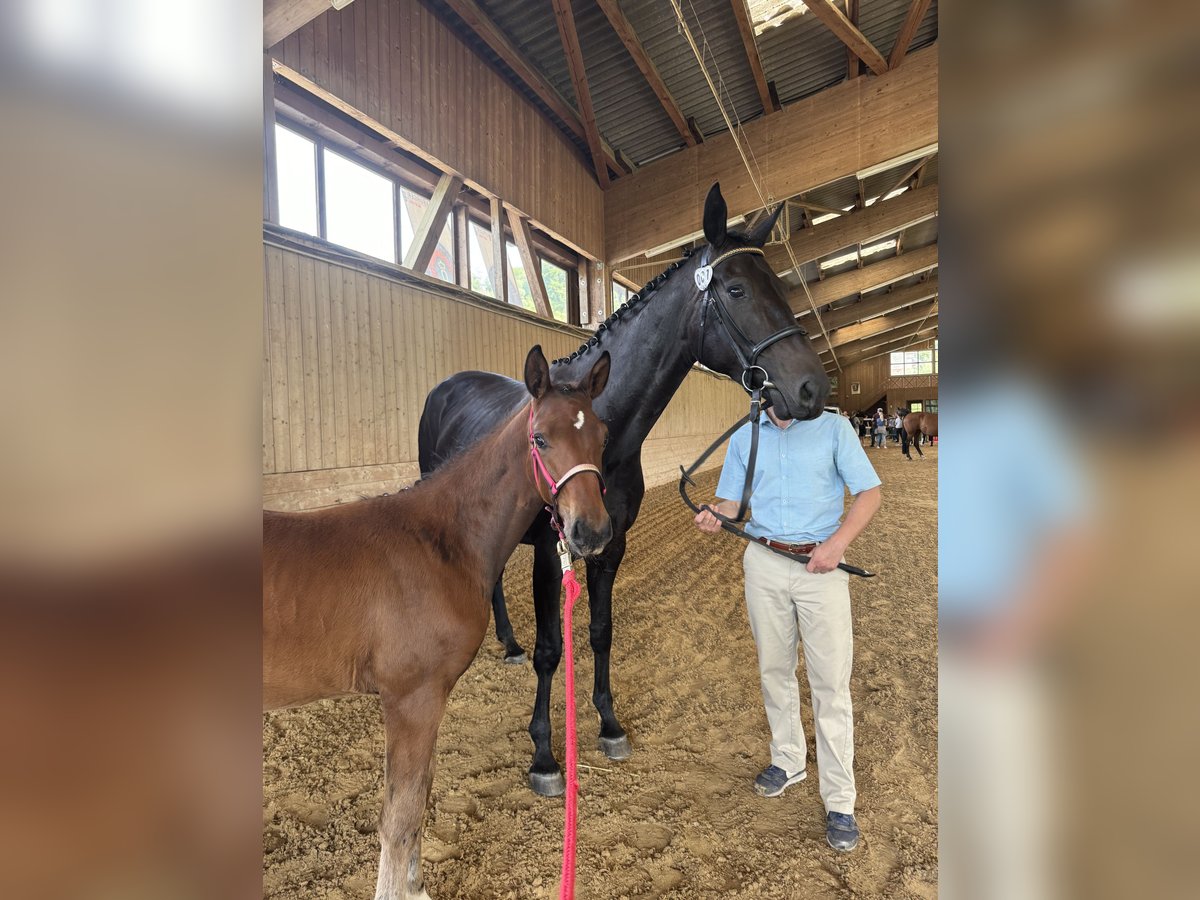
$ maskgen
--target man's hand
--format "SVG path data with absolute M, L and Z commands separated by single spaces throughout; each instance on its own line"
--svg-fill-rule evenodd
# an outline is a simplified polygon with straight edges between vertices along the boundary
M 817 545 L 810 555 L 810 559 L 806 567 L 807 572 L 817 574 L 823 574 L 835 570 L 843 557 L 845 548 L 832 538 Z
M 694 521 L 698 529 L 702 532 L 709 534 L 713 534 L 718 533 L 721 529 L 721 523 L 712 513 L 707 507 L 703 507 L 699 513 L 695 516 Z

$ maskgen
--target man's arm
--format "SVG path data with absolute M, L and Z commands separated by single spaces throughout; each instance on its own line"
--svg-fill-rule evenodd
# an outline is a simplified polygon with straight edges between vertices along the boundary
M 866 527 L 881 506 L 882 496 L 881 487 L 877 485 L 856 495 L 840 527 L 830 538 L 815 548 L 806 567 L 810 573 L 825 573 L 835 569 L 849 546 Z

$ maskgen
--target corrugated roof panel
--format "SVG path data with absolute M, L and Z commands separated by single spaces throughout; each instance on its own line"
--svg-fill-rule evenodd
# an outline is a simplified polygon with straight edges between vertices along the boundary
M 885 58 L 889 58 L 897 37 L 911 5 L 911 0 L 864 0 L 860 5 L 857 27 Z M 937 37 L 937 0 L 933 0 L 909 47 L 909 52 L 926 45 Z
M 756 38 L 766 78 L 774 82 L 781 102 L 786 104 L 839 83 L 847 76 L 847 48 L 819 19 L 807 12 L 803 14 L 789 17 L 780 25 L 766 30 Z
M 662 0 L 627 0 L 621 6 L 685 116 L 695 117 L 701 133 L 708 135 L 725 131 L 724 120 L 694 54 L 683 35 L 671 4 Z M 732 119 L 744 122 L 760 116 L 763 112 L 729 0 L 683 0 L 684 17 L 697 44 L 703 52 L 706 67 L 722 94 L 722 100 Z

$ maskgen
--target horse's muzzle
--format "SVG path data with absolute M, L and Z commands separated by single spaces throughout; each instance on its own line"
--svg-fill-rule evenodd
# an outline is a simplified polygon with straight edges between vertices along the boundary
M 577 519 L 572 523 L 567 538 L 574 556 L 583 557 L 596 555 L 604 549 L 612 537 L 612 526 L 610 518 L 605 516 L 602 523 L 596 526 L 582 519 Z

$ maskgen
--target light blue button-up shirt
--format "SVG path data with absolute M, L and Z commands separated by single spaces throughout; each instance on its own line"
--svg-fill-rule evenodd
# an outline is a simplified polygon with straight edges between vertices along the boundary
M 838 529 L 843 512 L 846 487 L 855 495 L 881 483 L 848 419 L 835 413 L 827 412 L 810 421 L 793 421 L 784 429 L 777 427 L 764 413 L 751 496 L 752 516 L 745 530 L 752 535 L 791 543 L 824 542 Z M 731 437 L 716 494 L 719 499 L 741 501 L 751 442 L 751 426 L 748 422 Z

